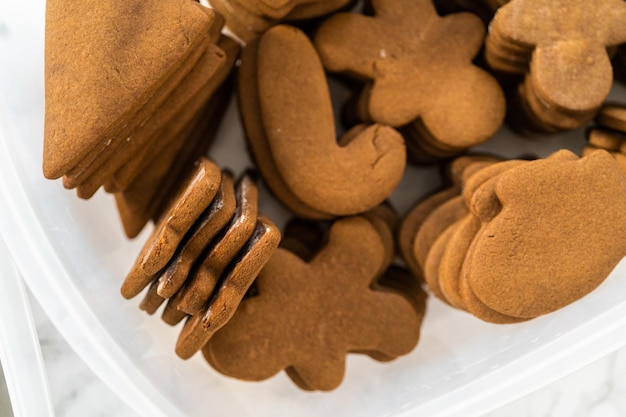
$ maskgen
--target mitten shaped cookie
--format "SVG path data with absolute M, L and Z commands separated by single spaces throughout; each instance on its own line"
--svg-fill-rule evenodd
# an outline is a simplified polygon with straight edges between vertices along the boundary
M 380 288 L 373 283 L 386 267 L 385 244 L 376 227 L 363 217 L 357 216 L 336 221 L 331 228 L 327 243 L 311 261 L 307 262 L 285 249 L 278 249 L 263 269 L 256 282 L 258 294 L 243 301 L 233 318 L 203 348 L 204 356 L 213 367 L 226 375 L 247 380 L 260 380 L 268 378 L 283 370 L 302 388 L 312 390 L 331 390 L 339 385 L 344 375 L 345 355 L 350 352 L 365 353 L 377 359 L 389 360 L 412 350 L 417 342 L 424 309 L 425 296 L 423 292 L 403 293 L 391 287 Z
M 498 129 L 504 119 L 505 98 L 497 82 L 489 73 L 472 64 L 482 45 L 485 29 L 480 19 L 471 13 L 457 13 L 442 17 L 438 15 L 431 0 L 372 0 L 374 16 L 345 13 L 337 14 L 326 21 L 316 33 L 315 42 L 325 67 L 330 71 L 350 74 L 370 83 L 361 97 L 361 118 L 395 126 L 413 123 L 417 125 L 415 130 L 421 141 L 433 148 L 433 153 L 453 153 L 485 141 Z
M 465 261 L 470 267 L 463 273 L 474 294 L 488 307 L 500 313 L 521 318 L 530 318 L 551 312 L 579 299 L 597 287 L 609 274 L 626 253 L 626 175 L 607 152 L 598 152 L 581 159 L 550 158 L 530 162 L 503 173 L 493 187 L 493 192 L 502 208 L 490 221 L 485 222 L 473 241 Z
M 546 158 L 534 160 L 478 161 L 455 163 L 459 184 L 424 200 L 408 213 L 402 225 L 410 230 L 405 231 L 403 254 L 424 278 L 432 294 L 450 305 L 468 312 L 485 321 L 496 323 L 517 323 L 557 310 L 584 296 L 600 284 L 626 253 L 626 239 L 621 238 L 626 223 L 619 214 L 624 209 L 626 176 L 614 159 L 604 150 L 597 150 L 589 156 L 581 159 L 570 151 L 560 150 Z M 618 235 L 613 236 L 612 227 L 616 228 Z
M 247 137 L 253 157 L 270 188 L 281 201 L 298 215 L 308 218 L 320 218 L 356 214 L 369 210 L 384 201 L 396 187 L 403 175 L 406 159 L 404 142 L 400 134 L 392 128 L 376 124 L 368 127 L 357 126 L 337 141 L 329 91 L 323 67 L 313 46 L 304 33 L 295 28 L 281 25 L 271 29 L 262 36 L 258 42 L 245 47 L 240 75 L 239 98 Z

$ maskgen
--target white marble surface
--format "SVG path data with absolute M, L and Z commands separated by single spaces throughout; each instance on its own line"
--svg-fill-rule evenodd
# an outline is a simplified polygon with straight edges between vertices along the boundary
M 114 393 L 103 383 L 97 377 L 77 355 L 71 348 L 52 324 L 34 298 L 31 295 L 31 305 L 39 337 L 55 411 L 56 417 L 137 417 L 138 415 L 116 397 Z M 1 413 L 0 417 L 5 417 Z
M 484 417 L 617 417 L 626 416 L 626 347 L 571 374 L 535 392 L 485 415 Z M 52 325 L 35 300 L 31 296 L 33 312 L 37 326 L 56 414 L 59 417 L 138 417 L 136 413 L 118 399 L 107 386 L 100 381 L 71 349 Z M 8 416 L 0 401 L 0 417 Z
M 3 375 L 1 364 L 0 365 L 0 417 L 7 417 L 12 416 L 12 411 L 6 385 L 6 382 Z

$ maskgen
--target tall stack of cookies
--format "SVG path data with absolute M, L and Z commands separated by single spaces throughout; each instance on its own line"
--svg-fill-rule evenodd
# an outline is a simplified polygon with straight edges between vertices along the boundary
M 538 0 L 512 0 L 498 10 L 490 24 L 486 43 L 485 57 L 490 66 L 496 71 L 522 75 L 525 79 L 518 85 L 518 111 L 522 113 L 528 130 L 548 133 L 579 128 L 591 121 L 607 96 L 613 81 L 613 73 L 607 50 L 626 41 L 624 22 L 626 18 L 626 5 L 620 0 L 590 2 L 579 0 L 561 0 L 546 2 Z
M 163 314 L 163 321 L 173 325 L 188 317 L 188 324 L 184 329 L 176 352 L 182 357 L 187 358 L 197 351 L 231 318 L 244 295 L 280 242 L 280 231 L 268 218 L 258 214 L 258 192 L 254 179 L 248 174 L 243 175 L 235 185 L 232 175 L 228 171 L 223 172 L 210 160 L 202 158 L 176 195 L 162 219 L 156 226 L 122 285 L 122 294 L 129 299 L 137 295 L 147 286 L 151 285 L 140 307 L 152 315 L 167 298 L 168 302 Z
M 80 198 L 89 198 L 103 185 L 108 192 L 116 193 L 123 223 L 128 236 L 135 236 L 151 218 L 158 217 L 164 198 L 172 191 L 172 187 L 162 187 L 166 176 L 179 176 L 180 167 L 207 151 L 211 131 L 219 119 L 227 93 L 217 91 L 227 78 L 237 58 L 239 47 L 235 42 L 220 35 L 224 20 L 216 12 L 190 0 L 162 1 L 130 1 L 118 4 L 112 2 L 88 1 L 78 4 L 56 0 L 46 4 L 46 113 L 44 137 L 44 175 L 48 178 L 62 178 L 65 188 L 76 188 Z

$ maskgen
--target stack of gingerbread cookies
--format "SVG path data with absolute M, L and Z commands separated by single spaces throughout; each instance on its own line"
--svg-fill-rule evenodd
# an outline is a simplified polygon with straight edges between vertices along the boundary
M 402 177 L 406 163 L 406 152 L 403 138 L 395 129 L 379 124 L 356 126 L 337 140 L 331 101 L 325 73 L 315 48 L 304 32 L 294 27 L 280 25 L 270 29 L 258 40 L 247 45 L 243 53 L 239 76 L 238 95 L 241 114 L 251 154 L 264 179 L 276 197 L 293 212 L 302 217 L 316 219 L 325 219 L 364 212 L 383 202 L 397 186 Z
M 202 158 L 197 163 L 193 171 L 182 185 L 142 250 L 122 286 L 122 295 L 129 299 L 139 294 L 146 286 L 150 286 L 140 306 L 152 315 L 164 301 L 168 300 L 163 316 L 164 321 L 173 325 L 188 317 L 195 328 L 194 332 L 183 330 L 177 351 L 181 357 L 189 357 L 203 346 L 206 341 L 230 319 L 249 287 L 280 242 L 280 231 L 270 220 L 258 213 L 258 192 L 254 177 L 245 173 L 236 183 L 228 171 L 223 172 L 210 160 Z
M 517 89 L 517 111 L 522 114 L 526 130 L 547 133 L 579 128 L 591 121 L 609 93 L 613 80 L 612 66 L 607 50 L 626 41 L 624 22 L 626 18 L 626 4 L 620 0 L 592 2 L 581 0 L 560 0 L 547 2 L 539 0 L 512 0 L 498 9 L 489 26 L 489 33 L 485 42 L 485 56 L 489 65 L 496 71 L 524 76 Z
M 334 73 L 342 73 L 365 83 L 352 112 L 358 120 L 365 122 L 373 121 L 402 129 L 407 143 L 407 150 L 411 159 L 420 162 L 451 157 L 488 140 L 502 124 L 506 106 L 503 92 L 493 76 L 473 63 L 482 47 L 485 30 L 484 24 L 476 15 L 466 12 L 439 16 L 432 1 L 372 0 L 370 5 L 373 16 L 351 13 L 339 13 L 326 20 L 316 31 L 315 44 L 326 69 Z
M 586 157 L 580 158 L 571 152 L 563 150 L 543 159 L 499 161 L 489 157 L 465 157 L 452 163 L 453 186 L 418 203 L 404 218 L 400 236 L 401 252 L 416 274 L 422 276 L 433 294 L 453 307 L 465 310 L 486 321 L 497 323 L 516 323 L 555 311 L 581 298 L 601 284 L 626 252 L 626 221 L 622 221 L 626 203 L 626 176 L 614 158 L 604 151 L 597 151 Z
M 239 47 L 236 42 L 220 35 L 224 20 L 214 11 L 190 0 L 166 1 L 129 1 L 122 4 L 97 1 L 75 3 L 58 1 L 48 2 L 46 16 L 46 113 L 44 139 L 44 175 L 49 178 L 63 177 L 65 188 L 76 188 L 80 198 L 89 198 L 103 185 L 108 192 L 116 193 L 124 226 L 129 236 L 135 236 L 150 218 L 157 217 L 164 198 L 172 188 L 163 187 L 164 173 L 174 177 L 183 160 L 195 159 L 206 151 L 211 138 L 204 135 L 219 119 L 226 95 L 217 91 L 229 75 L 238 55 Z

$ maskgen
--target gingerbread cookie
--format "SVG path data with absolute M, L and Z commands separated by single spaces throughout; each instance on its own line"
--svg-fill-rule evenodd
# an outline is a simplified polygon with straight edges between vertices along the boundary
M 284 249 L 278 249 L 263 269 L 256 281 L 258 295 L 244 300 L 233 317 L 203 348 L 203 353 L 208 362 L 221 373 L 244 380 L 263 380 L 283 370 L 302 388 L 312 390 L 331 390 L 338 386 L 343 378 L 346 352 L 361 352 L 386 360 L 408 353 L 417 343 L 425 298 L 423 293 L 418 301 L 411 301 L 409 297 L 391 289 L 382 291 L 370 287 L 384 263 L 382 240 L 370 222 L 360 216 L 340 219 L 332 225 L 327 243 L 321 251 L 308 263 Z M 415 307 L 416 303 L 421 307 L 418 312 Z
M 176 353 L 183 359 L 189 358 L 203 347 L 213 335 L 231 319 L 244 295 L 267 261 L 277 248 L 281 239 L 280 233 L 275 225 L 263 216 L 259 216 L 254 230 L 251 236 L 236 258 L 232 260 L 228 268 L 224 271 L 210 300 L 202 305 L 201 309 L 194 313 L 185 324 L 179 336 L 176 346 Z
M 181 188 L 177 196 L 160 223 L 156 225 L 155 229 L 143 248 L 135 264 L 127 276 L 122 286 L 121 293 L 126 298 L 132 298 L 145 288 L 152 280 L 155 274 L 165 267 L 174 254 L 186 233 L 209 205 L 218 191 L 221 178 L 221 173 L 218 167 L 207 159 L 203 158 L 198 163 L 196 169 Z
M 189 100 L 184 101 L 170 124 L 159 131 L 160 140 L 155 141 L 151 140 L 152 146 L 147 147 L 139 154 L 129 160 L 127 164 L 119 165 L 119 169 L 110 168 L 108 172 L 112 172 L 112 177 L 106 189 L 110 192 L 127 189 L 142 171 L 149 167 L 161 153 L 168 152 L 176 145 L 172 143 L 181 139 L 181 133 L 190 123 L 193 118 L 202 112 L 202 107 L 217 94 L 225 94 L 217 90 L 222 86 L 231 84 L 226 81 L 234 66 L 240 50 L 238 44 L 226 37 L 222 37 L 219 43 L 213 48 L 209 48 L 205 54 L 213 57 L 210 61 L 214 62 L 215 68 L 211 72 L 211 68 L 197 69 L 204 81 Z M 176 108 L 176 103 L 168 103 L 171 107 Z M 206 140 L 210 142 L 212 137 L 208 136 Z M 219 119 L 212 122 L 219 123 Z M 111 186 L 116 188 L 110 190 Z M 222 112 L 217 112 L 220 116 Z M 232 93 L 229 89 L 228 94 Z
M 626 207 L 626 175 L 606 152 L 598 152 L 579 160 L 548 159 L 535 161 L 503 173 L 495 188 L 495 193 L 503 206 L 501 212 L 484 226 L 472 243 L 467 260 L 471 265 L 466 278 L 473 292 L 486 305 L 500 313 L 516 317 L 529 318 L 548 313 L 579 299 L 600 284 L 626 252 L 626 239 L 622 229 L 626 230 L 626 222 L 620 220 Z M 506 263 L 497 268 L 498 259 L 507 259 Z
M 230 97 L 232 84 L 232 79 L 226 81 L 197 115 L 195 120 L 181 134 L 182 140 L 176 141 L 170 145 L 168 151 L 160 153 L 147 168 L 142 171 L 124 191 L 119 191 L 114 193 L 117 208 L 127 237 L 135 238 L 150 220 L 157 222 L 162 215 L 168 203 L 173 197 L 177 187 L 189 173 L 194 161 L 205 155 L 219 127 Z
M 201 46 L 194 50 L 192 55 L 193 59 L 185 62 L 167 80 L 167 84 L 153 93 L 150 99 L 151 103 L 142 107 L 130 122 L 123 126 L 122 130 L 103 146 L 94 148 L 77 164 L 64 175 L 64 184 L 69 188 L 73 188 L 78 184 L 95 169 L 101 166 L 103 161 L 111 160 L 112 156 L 119 157 L 125 153 L 117 150 L 133 141 L 134 137 L 141 134 L 147 128 L 146 124 L 151 121 L 150 125 L 154 124 L 159 125 L 162 121 L 153 118 L 154 113 L 167 104 L 173 94 L 177 95 L 179 89 L 187 84 L 187 75 L 201 68 L 207 63 L 202 59 L 208 48 L 217 43 L 220 37 L 219 32 L 223 23 L 222 17 L 203 7 L 202 12 L 212 15 L 212 22 L 208 30 L 208 36 Z M 195 87 L 187 85 L 187 89 Z
M 108 147 L 112 140 L 124 140 L 128 137 L 119 134 L 130 125 L 138 126 L 146 117 L 136 117 L 147 108 L 155 108 L 173 91 L 199 58 L 204 48 L 209 43 L 210 29 L 215 19 L 215 13 L 194 2 L 187 0 L 165 2 L 153 1 L 131 1 L 120 4 L 92 1 L 73 3 L 54 1 L 49 3 L 46 12 L 46 52 L 45 61 L 46 83 L 46 111 L 44 127 L 44 146 L 43 171 L 46 178 L 58 178 L 67 173 L 90 153 L 97 154 Z M 111 22 L 115 22 L 115 30 L 111 32 Z M 167 47 L 154 48 L 154 44 Z
M 255 119 L 254 115 L 243 115 L 251 145 L 251 149 L 263 175 L 275 175 L 266 180 L 279 199 L 288 193 L 285 204 L 296 210 L 293 200 L 306 208 L 296 213 L 309 218 L 311 207 L 313 214 L 320 213 L 328 217 L 360 213 L 380 204 L 396 187 L 404 171 L 406 153 L 402 137 L 392 128 L 376 125 L 347 134 L 347 139 L 336 140 L 332 109 L 324 71 L 314 48 L 304 33 L 295 28 L 277 25 L 260 38 L 256 54 L 246 55 L 256 59 L 257 80 L 246 85 L 258 91 L 240 90 L 240 97 L 247 95 L 258 95 L 258 110 L 253 103 L 242 104 L 244 112 L 260 112 L 262 120 Z M 261 135 L 256 132 L 260 127 L 264 128 Z
M 235 195 L 234 182 L 231 173 L 222 171 L 222 179 L 220 185 L 220 189 L 212 202 L 185 237 L 184 241 L 180 243 L 176 254 L 162 271 L 157 281 L 157 293 L 164 298 L 170 298 L 180 289 L 187 278 L 194 264 L 212 241 L 232 219 L 235 214 L 237 205 Z
M 258 39 L 246 45 L 242 53 L 242 62 L 239 70 L 238 85 L 238 101 L 249 151 L 261 175 L 271 191 L 287 208 L 301 217 L 311 219 L 326 219 L 332 217 L 326 213 L 313 209 L 302 202 L 295 196 L 281 176 L 272 159 L 272 153 L 267 141 L 265 130 L 259 108 L 257 69 Z
M 199 266 L 194 273 L 187 280 L 184 287 L 179 290 L 168 307 L 175 308 L 188 314 L 194 314 L 203 307 L 211 296 L 224 270 L 231 262 L 250 238 L 257 224 L 258 208 L 258 189 L 253 178 L 248 173 L 239 180 L 236 189 L 236 211 L 230 222 L 220 233 L 206 250 L 202 258 L 198 260 Z
M 330 71 L 350 74 L 373 83 L 366 91 L 367 114 L 362 114 L 361 118 L 395 126 L 401 126 L 418 121 L 426 132 L 424 141 L 437 152 L 456 152 L 485 141 L 495 133 L 504 119 L 505 107 L 504 96 L 495 78 L 471 63 L 481 48 L 485 29 L 479 18 L 469 13 L 457 13 L 442 17 L 438 16 L 431 0 L 395 0 L 391 1 L 373 0 L 374 16 L 345 13 L 337 14 L 326 21 L 316 33 L 315 42 L 325 67 Z
M 498 10 L 490 25 L 485 54 L 488 63 L 496 70 L 521 74 L 527 73 L 520 95 L 532 114 L 547 131 L 570 129 L 582 126 L 592 118 L 607 96 L 613 80 L 611 64 L 606 49 L 626 41 L 626 5 L 620 0 L 597 0 L 592 2 L 563 0 L 544 2 L 537 0 L 512 0 Z
M 451 184 L 448 188 L 432 194 L 416 203 L 403 218 L 397 232 L 398 251 L 409 268 L 417 277 L 423 277 L 423 258 L 419 262 L 416 258 L 416 252 L 414 252 L 414 243 L 416 236 L 429 215 L 436 209 L 453 198 L 461 194 L 462 186 L 467 178 L 476 171 L 497 162 L 499 158 L 489 155 L 468 155 L 457 158 L 446 166 L 447 179 Z M 425 257 L 426 253 L 421 253 L 420 257 Z M 424 236 L 424 240 L 432 240 Z

